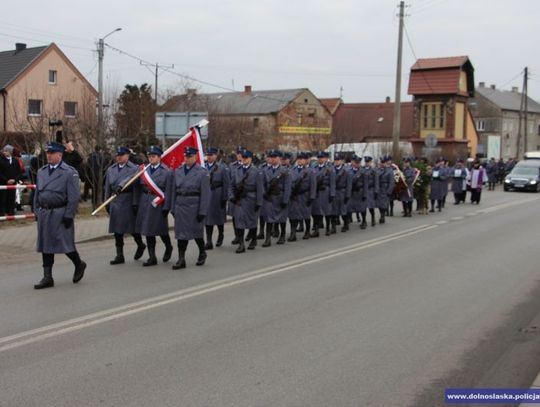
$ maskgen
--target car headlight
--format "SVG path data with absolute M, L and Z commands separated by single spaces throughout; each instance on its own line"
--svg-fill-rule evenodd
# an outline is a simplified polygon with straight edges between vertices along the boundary
M 509 179 L 505 179 L 504 181 L 505 183 L 509 183 L 512 181 Z
M 531 180 L 530 183 L 532 185 L 534 185 L 538 182 L 535 180 Z

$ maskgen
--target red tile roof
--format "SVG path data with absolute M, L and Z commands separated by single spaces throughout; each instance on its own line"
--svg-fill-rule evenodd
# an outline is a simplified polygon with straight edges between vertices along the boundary
M 412 95 L 441 94 L 461 94 L 465 96 L 471 96 L 474 91 L 474 69 L 467 55 L 451 57 L 418 59 L 411 69 L 409 84 L 408 93 Z M 467 92 L 462 92 L 459 90 L 460 74 L 463 71 L 467 73 Z
M 341 104 L 334 115 L 332 125 L 332 139 L 334 143 L 354 143 L 378 140 L 391 140 L 393 128 L 393 115 L 394 103 L 373 103 Z M 411 137 L 413 132 L 413 126 L 414 102 L 403 102 L 401 105 L 401 115 L 400 138 L 407 139 Z
M 320 102 L 325 106 L 332 115 L 334 114 L 336 110 L 342 102 L 341 98 L 319 98 Z
M 454 68 L 461 67 L 469 60 L 468 56 L 457 56 L 453 57 L 430 58 L 418 59 L 415 64 L 411 68 L 411 70 L 436 69 L 443 68 Z

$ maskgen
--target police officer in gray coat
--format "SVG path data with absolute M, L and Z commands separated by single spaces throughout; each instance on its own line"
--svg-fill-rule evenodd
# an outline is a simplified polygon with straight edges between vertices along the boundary
M 364 156 L 365 166 L 364 170 L 366 174 L 367 178 L 367 186 L 368 190 L 367 201 L 367 207 L 370 213 L 371 219 L 371 226 L 376 226 L 375 215 L 375 209 L 377 206 L 377 202 L 380 188 L 379 183 L 379 174 L 378 170 L 373 167 L 373 158 L 370 156 Z M 364 216 L 362 224 L 365 229 L 366 226 L 366 220 Z
M 135 231 L 146 237 L 146 240 L 149 256 L 148 260 L 143 263 L 144 267 L 157 265 L 157 258 L 155 253 L 156 245 L 156 235 L 160 237 L 165 246 L 165 251 L 163 257 L 163 262 L 169 261 L 172 254 L 173 248 L 169 234 L 168 215 L 170 211 L 171 207 L 170 191 L 173 186 L 173 173 L 168 167 L 161 163 L 161 156 L 163 152 L 158 146 L 151 146 L 147 151 L 149 163 L 145 174 L 138 179 L 138 186 L 135 191 L 139 209 L 137 213 Z M 162 192 L 163 197 L 159 197 Z
M 236 150 L 236 160 L 229 164 L 229 177 L 230 175 L 229 186 L 234 179 L 237 170 L 242 167 L 242 152 L 246 149 L 239 145 Z M 229 202 L 227 210 L 227 215 L 232 217 L 233 228 L 236 230 L 234 214 L 234 205 Z M 237 238 L 235 234 L 235 237 L 231 243 L 232 244 L 238 244 Z
M 405 157 L 403 160 L 403 168 L 402 173 L 404 180 L 403 179 L 405 189 L 403 188 L 400 195 L 400 199 L 403 205 L 404 212 L 403 217 L 412 217 L 412 207 L 414 199 L 414 184 L 417 177 L 418 170 L 411 166 L 411 158 Z
M 368 189 L 367 184 L 368 182 L 367 177 L 367 173 L 361 165 L 362 158 L 356 155 L 353 155 L 351 163 L 350 173 L 351 175 L 351 198 L 347 207 L 348 212 L 349 222 L 352 222 L 352 213 L 356 213 L 357 219 L 359 214 L 361 214 L 364 221 L 360 227 L 365 230 L 365 222 L 367 207 L 367 203 Z
M 256 249 L 257 241 L 256 231 L 258 218 L 263 201 L 264 188 L 262 171 L 252 164 L 253 153 L 247 149 L 242 152 L 242 166 L 232 176 L 229 192 L 229 200 L 233 210 L 233 215 L 235 219 L 235 230 L 236 240 L 239 245 L 235 253 L 245 253 L 244 237 L 246 228 L 250 231 L 251 239 L 248 248 L 250 250 Z
M 382 165 L 379 169 L 379 191 L 377 205 L 379 209 L 380 215 L 379 223 L 384 224 L 385 222 L 385 217 L 389 209 L 390 203 L 393 199 L 393 193 L 395 185 L 394 170 L 392 166 L 391 157 L 385 156 L 380 159 Z
M 265 190 L 262 211 L 266 225 L 265 241 L 261 246 L 266 247 L 271 246 L 272 230 L 279 225 L 280 232 L 277 244 L 285 244 L 286 224 L 288 213 L 288 208 L 291 192 L 291 180 L 288 168 L 280 164 L 281 153 L 276 150 L 270 150 L 267 155 L 268 159 L 268 165 L 264 168 L 263 173 L 264 177 L 263 181 Z
M 431 177 L 431 188 L 430 195 L 431 207 L 430 212 L 435 212 L 435 202 L 437 202 L 437 207 L 439 212 L 443 211 L 442 210 L 444 197 L 447 193 L 448 185 L 448 171 L 444 164 L 444 158 L 440 157 L 437 161 L 434 167 L 432 168 L 430 173 Z
M 208 147 L 206 157 L 207 157 L 206 168 L 210 175 L 210 184 L 211 194 L 208 212 L 205 222 L 206 228 L 206 241 L 205 250 L 213 250 L 212 234 L 214 226 L 217 226 L 218 232 L 218 237 L 216 243 L 216 247 L 220 247 L 223 243 L 224 235 L 224 224 L 226 220 L 226 206 L 228 198 L 228 192 L 230 180 L 230 176 L 228 168 L 223 164 L 217 162 L 218 149 L 213 147 Z
M 332 209 L 332 203 L 335 197 L 335 172 L 332 165 L 328 162 L 329 158 L 329 153 L 324 151 L 317 152 L 318 164 L 313 168 L 316 175 L 317 197 L 312 206 L 312 213 L 314 220 L 314 229 L 310 237 L 319 237 L 319 228 L 323 228 L 323 217 L 326 221 L 326 236 L 330 235 L 330 229 Z
M 464 160 L 458 159 L 454 167 L 451 169 L 450 174 L 452 181 L 451 189 L 454 194 L 454 205 L 458 205 L 462 202 L 465 203 L 466 187 L 467 177 L 468 173 L 466 167 L 465 169 Z
M 290 236 L 287 240 L 291 242 L 296 241 L 297 226 L 303 222 L 305 223 L 303 239 L 309 239 L 311 226 L 311 206 L 316 198 L 317 191 L 316 178 L 314 171 L 309 166 L 310 153 L 304 152 L 300 152 L 297 156 L 296 165 L 290 170 L 291 186 L 291 196 L 289 202 L 289 212 L 288 214 L 291 226 L 291 231 Z
M 138 260 L 143 256 L 146 247 L 139 232 L 138 234 L 135 229 L 135 223 L 138 210 L 138 203 L 137 198 L 133 191 L 136 186 L 131 185 L 124 190 L 121 190 L 133 176 L 138 172 L 138 166 L 129 161 L 130 151 L 127 147 L 118 147 L 116 154 L 116 163 L 109 167 L 106 173 L 104 193 L 107 200 L 113 193 L 117 194 L 116 199 L 111 202 L 107 209 L 109 216 L 109 233 L 113 233 L 115 238 L 116 253 L 116 257 L 110 261 L 111 265 L 121 264 L 125 263 L 123 250 L 124 242 L 124 234 L 132 234 L 137 245 L 137 249 L 133 259 Z
M 78 206 L 80 194 L 80 185 L 78 172 L 72 167 L 62 162 L 62 155 L 65 149 L 62 144 L 53 142 L 47 145 L 47 160 L 48 164 L 40 169 L 37 174 L 36 187 L 34 198 L 34 211 L 37 222 L 37 251 L 42 253 L 43 269 L 44 277 L 38 284 L 34 285 L 34 289 L 42 289 L 54 286 L 52 271 L 55 253 L 65 253 L 75 266 L 73 278 L 73 283 L 78 283 L 83 277 L 87 264 L 81 260 L 74 243 L 74 219 Z
M 347 210 L 348 204 L 351 197 L 352 189 L 352 176 L 348 169 L 344 165 L 344 156 L 338 152 L 334 158 L 334 166 L 336 190 L 336 194 L 332 206 L 331 233 L 336 233 L 336 225 L 340 216 L 341 216 L 344 223 L 341 229 L 342 233 L 349 230 L 349 218 L 347 215 L 348 211 Z
M 205 219 L 208 214 L 211 193 L 210 188 L 210 176 L 207 170 L 196 162 L 196 157 L 199 149 L 191 147 L 186 147 L 184 151 L 185 160 L 183 165 L 176 169 L 174 173 L 174 188 L 171 189 L 171 205 L 175 222 L 175 237 L 177 240 L 179 255 L 178 261 L 172 267 L 174 270 L 186 268 L 185 255 L 189 240 L 195 240 L 199 250 L 196 266 L 203 266 L 207 257 L 204 240 L 204 231 Z

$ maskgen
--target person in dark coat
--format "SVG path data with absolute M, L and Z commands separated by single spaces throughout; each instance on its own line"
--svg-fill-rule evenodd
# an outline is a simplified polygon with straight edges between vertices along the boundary
M 185 160 L 183 165 L 177 168 L 174 173 L 174 186 L 171 190 L 171 205 L 175 222 L 175 237 L 177 241 L 179 254 L 178 261 L 172 266 L 173 270 L 186 268 L 185 253 L 190 239 L 195 241 L 200 251 L 196 262 L 197 267 L 204 265 L 207 258 L 207 253 L 205 249 L 204 234 L 205 219 L 208 213 L 211 195 L 210 184 L 210 176 L 208 171 L 196 162 L 197 155 L 199 150 L 192 147 L 186 147 L 184 151 Z
M 335 197 L 335 172 L 332 165 L 329 162 L 329 153 L 324 151 L 317 152 L 318 164 L 313 168 L 316 175 L 317 195 L 316 199 L 312 205 L 312 215 L 314 220 L 313 225 L 314 230 L 311 234 L 311 237 L 319 237 L 319 229 L 323 227 L 323 217 L 326 222 L 326 236 L 330 235 L 330 231 L 332 207 L 332 203 Z
M 211 194 L 208 213 L 205 221 L 206 229 L 206 241 L 205 250 L 213 250 L 212 234 L 214 226 L 217 226 L 218 232 L 218 237 L 216 243 L 216 247 L 222 246 L 224 237 L 224 224 L 226 220 L 226 206 L 228 198 L 228 192 L 230 180 L 230 175 L 227 166 L 217 161 L 218 148 L 208 147 L 206 157 L 207 157 L 206 168 L 210 175 L 210 184 Z
M 44 278 L 33 287 L 37 290 L 55 286 L 52 275 L 55 253 L 64 253 L 73 262 L 75 269 L 72 282 L 77 283 L 83 278 L 86 267 L 86 262 L 82 261 L 76 249 L 74 239 L 74 218 L 77 211 L 80 195 L 79 174 L 75 169 L 62 161 L 62 155 L 65 147 L 60 143 L 52 142 L 47 147 L 47 158 L 48 164 L 39 170 L 37 176 L 37 185 L 34 197 L 34 211 L 37 222 L 37 251 L 42 253 L 43 269 Z
M 486 164 L 485 168 L 488 180 L 488 189 L 489 191 L 494 190 L 497 182 L 498 175 L 497 173 L 498 169 L 497 164 L 495 160 L 495 158 L 491 158 Z
M 288 168 L 280 164 L 281 153 L 276 150 L 270 150 L 267 155 L 268 159 L 268 165 L 262 170 L 264 178 L 263 181 L 265 190 L 262 211 L 266 225 L 265 241 L 261 246 L 266 247 L 271 246 L 271 238 L 274 227 L 279 227 L 280 232 L 277 244 L 284 244 L 286 235 L 286 223 L 288 215 L 288 207 L 291 191 L 291 180 Z
M 268 207 L 264 205 L 264 201 L 259 214 L 259 225 L 257 237 L 257 240 L 265 240 L 266 216 L 265 212 Z M 263 174 L 263 185 L 264 183 L 264 177 L 266 168 L 270 165 L 271 158 L 269 157 L 269 153 L 273 150 L 267 150 L 261 159 L 258 165 L 256 165 Z M 251 235 L 250 237 L 249 233 L 245 240 L 247 241 L 251 240 Z M 273 229 L 272 232 L 273 235 Z
M 336 153 L 334 157 L 334 167 L 336 191 L 335 198 L 332 203 L 331 234 L 336 233 L 336 225 L 340 217 L 341 217 L 344 223 L 340 231 L 345 232 L 349 230 L 349 218 L 347 215 L 347 209 L 349 201 L 351 197 L 352 187 L 352 176 L 344 164 L 344 154 Z
M 8 144 L 3 149 L 0 158 L 0 185 L 16 185 L 23 175 L 19 162 L 16 157 L 13 156 L 14 147 Z M 0 190 L 0 216 L 9 215 L 15 215 L 16 194 L 16 190 Z
M 74 168 L 79 174 L 81 177 L 83 158 L 74 147 L 72 142 L 69 141 L 64 144 L 65 150 L 63 157 L 63 161 L 67 164 Z
M 155 253 L 156 245 L 156 235 L 160 237 L 165 246 L 163 258 L 163 262 L 167 262 L 170 260 L 173 250 L 169 234 L 168 215 L 171 209 L 171 196 L 170 191 L 173 187 L 173 173 L 168 167 L 161 163 L 161 156 L 163 152 L 159 147 L 151 146 L 147 152 L 149 163 L 145 175 L 140 177 L 138 181 L 138 185 L 134 190 L 139 207 L 136 218 L 135 231 L 145 237 L 148 250 L 149 257 L 147 261 L 143 262 L 143 267 L 152 266 L 157 264 L 157 258 Z
M 384 224 L 385 222 L 385 217 L 389 212 L 390 203 L 393 201 L 393 193 L 395 184 L 394 171 L 392 164 L 391 157 L 385 156 L 380 159 L 382 165 L 379 169 L 379 191 L 377 205 L 379 209 L 380 215 L 379 223 Z
M 246 149 L 239 145 L 236 150 L 236 160 L 232 161 L 229 165 L 229 177 L 230 175 L 229 186 L 235 178 L 237 170 L 242 167 L 242 152 Z M 234 214 L 233 216 L 234 210 L 234 205 L 229 202 L 227 210 L 227 215 L 232 217 L 233 228 L 236 230 L 235 221 Z M 234 245 L 239 243 L 235 233 L 235 237 L 230 244 Z
M 253 152 L 246 150 L 242 151 L 242 165 L 232 176 L 229 192 L 229 200 L 233 209 L 233 215 L 235 219 L 235 228 L 236 240 L 239 245 L 235 253 L 241 253 L 245 252 L 244 238 L 245 230 L 249 230 L 251 235 L 250 243 L 247 249 L 254 250 L 257 244 L 256 228 L 261 206 L 262 206 L 264 193 L 263 174 L 261 170 L 252 165 Z
M 350 172 L 351 176 L 351 198 L 349 201 L 347 209 L 349 219 L 349 223 L 352 222 L 352 214 L 355 213 L 358 220 L 360 214 L 362 214 L 362 218 L 365 219 L 367 208 L 367 196 L 368 192 L 367 187 L 367 174 L 361 166 L 362 158 L 356 155 L 352 155 Z
M 466 187 L 466 183 L 468 172 L 466 168 L 462 159 L 459 159 L 451 170 L 450 175 L 452 180 L 452 184 L 451 189 L 454 195 L 454 205 L 458 205 L 462 202 L 465 203 Z
M 447 182 L 448 176 L 448 172 L 444 165 L 444 158 L 439 158 L 434 166 L 431 170 L 431 188 L 430 195 L 431 207 L 430 212 L 435 212 L 435 201 L 437 204 L 437 208 L 440 213 L 442 211 L 444 195 L 446 194 L 448 186 Z
M 305 222 L 303 240 L 309 239 L 311 226 L 311 206 L 316 198 L 317 188 L 316 181 L 316 177 L 313 169 L 309 167 L 308 162 L 310 154 L 306 152 L 300 152 L 297 156 L 296 165 L 290 170 L 291 186 L 291 195 L 289 203 L 289 210 L 288 215 L 291 227 L 291 232 L 288 241 L 292 242 L 296 241 L 297 228 L 300 223 Z
M 364 156 L 365 165 L 364 170 L 366 174 L 367 178 L 367 187 L 368 191 L 367 196 L 367 207 L 370 213 L 371 221 L 371 226 L 376 226 L 375 215 L 375 208 L 377 207 L 377 203 L 379 191 L 379 173 L 377 169 L 373 167 L 373 158 L 370 156 Z M 365 215 L 362 219 L 362 225 L 364 229 L 367 225 Z
M 131 185 L 122 191 L 124 186 L 138 171 L 138 167 L 129 160 L 130 149 L 124 147 L 119 147 L 116 152 L 116 163 L 112 165 L 108 168 L 106 173 L 104 194 L 106 200 L 113 194 L 117 194 L 116 199 L 111 202 L 107 207 L 107 211 L 109 215 L 109 233 L 113 233 L 115 238 L 116 253 L 116 257 L 110 261 L 111 265 L 121 264 L 125 263 L 125 259 L 123 251 L 124 241 L 124 234 L 131 234 L 137 245 L 137 249 L 134 256 L 135 261 L 139 259 L 143 256 L 146 247 L 142 240 L 141 234 L 136 232 L 135 227 L 136 216 L 139 208 L 137 197 L 133 190 L 137 185 Z
M 405 217 L 412 217 L 412 207 L 414 199 L 414 184 L 417 178 L 419 170 L 416 169 L 411 166 L 411 158 L 407 157 L 403 159 L 403 169 L 401 173 L 400 177 L 403 176 L 404 180 L 404 187 L 406 184 L 406 188 L 403 188 L 400 195 L 400 199 L 403 205 L 404 214 L 402 215 Z

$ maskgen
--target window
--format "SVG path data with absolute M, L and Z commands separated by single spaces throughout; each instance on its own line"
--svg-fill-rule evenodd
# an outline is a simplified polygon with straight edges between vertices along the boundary
M 254 128 L 258 128 L 259 126 L 259 118 L 254 118 L 253 120 L 253 124 Z
M 301 112 L 297 112 L 296 116 L 297 118 L 297 123 L 298 125 L 302 125 L 302 118 L 303 116 Z
M 48 79 L 49 84 L 56 84 L 57 82 L 57 71 L 55 70 L 49 70 L 49 81 Z
M 71 102 L 68 101 L 64 102 L 64 115 L 67 117 L 76 117 L 77 113 L 77 102 Z
M 540 125 L 538 125 L 538 135 L 540 135 Z
M 42 112 L 42 100 L 39 100 L 29 99 L 28 104 L 28 115 L 31 116 L 41 116 Z
M 478 125 L 476 126 L 478 131 L 484 131 L 485 129 L 485 122 L 482 120 L 478 120 L 476 124 Z
M 443 103 L 424 103 L 422 110 L 422 129 L 444 129 L 445 125 L 445 111 Z

